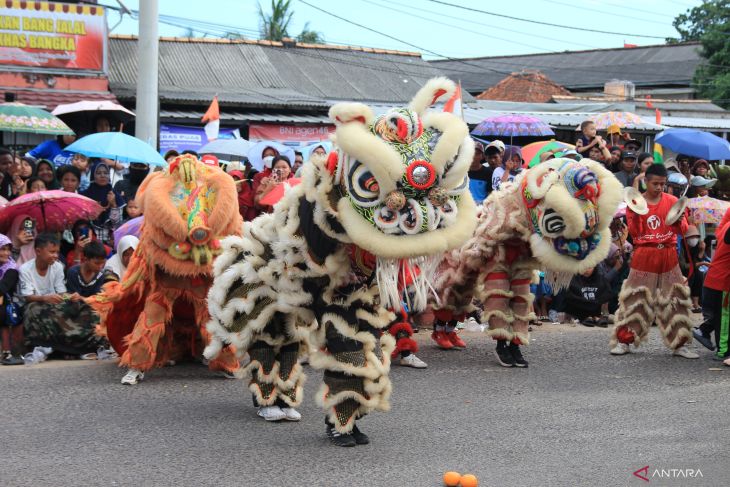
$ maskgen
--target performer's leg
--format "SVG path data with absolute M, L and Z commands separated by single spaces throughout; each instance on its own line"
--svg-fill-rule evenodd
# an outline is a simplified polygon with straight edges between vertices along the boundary
M 512 355 L 515 366 L 524 368 L 528 367 L 528 363 L 523 357 L 519 346 L 529 344 L 529 325 L 530 321 L 535 319 L 535 315 L 532 306 L 534 297 L 530 292 L 531 269 L 524 267 L 519 267 L 514 271 L 510 284 L 510 288 L 513 295 L 511 302 L 511 306 L 513 314 L 512 329 L 513 337 L 509 345 L 509 350 Z
M 661 275 L 659 288 L 655 294 L 656 298 L 656 320 L 666 346 L 685 358 L 699 358 L 697 354 L 684 349 L 679 350 L 692 342 L 692 303 L 690 295 L 690 288 L 684 283 L 684 279 L 678 266 L 671 270 Z
M 452 345 L 454 350 L 462 350 L 466 348 L 466 344 L 459 336 L 456 331 L 456 328 L 459 321 L 463 321 L 467 314 L 462 313 L 459 317 L 456 317 L 448 322 L 445 326 L 444 332 L 445 336 Z
M 391 385 L 388 375 L 390 364 L 390 356 L 395 344 L 393 337 L 387 333 L 378 338 L 381 332 L 369 323 L 375 323 L 380 326 L 386 326 L 387 322 L 379 323 L 380 317 L 367 314 L 367 310 L 359 309 L 355 325 L 351 324 L 344 318 L 348 313 L 335 314 L 331 312 L 325 313 L 321 319 L 320 342 L 324 340 L 325 350 L 312 355 L 310 363 L 315 367 L 325 369 L 324 383 L 317 396 L 318 402 L 326 410 L 327 433 L 333 443 L 339 446 L 351 446 L 368 442 L 367 437 L 361 433 L 355 424 L 357 419 L 374 410 L 386 411 L 390 408 L 389 401 Z
M 170 320 L 172 311 L 172 303 L 168 297 L 161 293 L 155 293 L 148 298 L 143 311 L 140 315 L 130 335 L 126 338 L 128 345 L 127 349 L 121 357 L 120 364 L 134 371 L 144 372 L 150 369 L 160 362 L 158 355 L 158 345 L 166 331 L 166 322 Z
M 721 291 L 703 287 L 702 296 L 702 304 L 703 322 L 699 327 L 695 329 L 693 334 L 695 339 L 708 349 L 714 351 L 716 345 L 720 343 L 722 304 L 723 293 Z M 715 346 L 712 342 L 712 337 L 714 333 Z
M 610 342 L 611 354 L 620 355 L 630 352 L 628 346 L 633 343 L 636 347 L 646 340 L 649 330 L 655 318 L 655 309 L 654 304 L 655 300 L 654 291 L 658 283 L 658 275 L 645 272 L 638 272 L 632 269 L 623 284 L 619 297 L 619 307 L 616 313 L 616 318 Z
M 438 347 L 445 350 L 450 350 L 454 348 L 454 346 L 446 335 L 446 326 L 453 318 L 453 311 L 449 309 L 434 310 L 435 318 L 433 322 L 433 331 L 431 337 Z

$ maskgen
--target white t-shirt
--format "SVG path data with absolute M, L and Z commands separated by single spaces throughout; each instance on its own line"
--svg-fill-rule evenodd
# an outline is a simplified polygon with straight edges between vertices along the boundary
M 505 172 L 504 167 L 501 166 L 494 169 L 492 177 L 492 190 L 498 190 L 502 181 L 502 178 Z M 507 182 L 513 182 L 516 176 L 511 173 L 508 177 Z
M 36 267 L 35 258 L 21 265 L 20 270 L 20 296 L 42 296 L 54 294 L 62 294 L 67 292 L 64 276 L 64 269 L 62 264 L 56 260 L 48 269 L 45 276 L 38 274 Z

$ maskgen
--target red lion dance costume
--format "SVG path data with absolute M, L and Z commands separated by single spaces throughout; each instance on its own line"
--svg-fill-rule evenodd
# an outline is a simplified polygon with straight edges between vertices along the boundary
M 435 311 L 437 319 L 449 322 L 463 317 L 473 309 L 472 302 L 475 297 L 483 303 L 482 321 L 489 324 L 488 334 L 497 341 L 497 357 L 501 365 L 508 367 L 527 367 L 527 361 L 522 357 L 519 347 L 529 343 L 528 324 L 534 317 L 532 310 L 533 297 L 529 288 L 534 269 L 546 269 L 546 278 L 556 291 L 568 285 L 572 276 L 595 266 L 607 256 L 611 240 L 609 225 L 622 197 L 621 184 L 599 163 L 585 159 L 579 162 L 565 158 L 548 161 L 526 171 L 512 183 L 504 184 L 484 201 L 474 236 L 459 249 L 448 254 L 442 265 L 437 287 L 441 300 Z
M 190 154 L 176 157 L 166 171 L 151 173 L 139 188 L 136 199 L 141 204 L 145 217 L 138 246 L 121 282 L 108 283 L 102 294 L 89 299 L 90 303 L 101 316 L 100 333 L 105 334 L 121 357 L 120 365 L 130 369 L 122 380 L 122 384 L 135 384 L 144 377 L 144 372 L 188 356 L 199 356 L 210 338 L 204 326 L 209 319 L 206 297 L 212 282 L 212 261 L 220 251 L 219 238 L 240 233 L 242 221 L 237 209 L 237 194 L 233 180 L 218 168 L 206 165 Z M 235 374 L 240 368 L 234 351 L 227 346 L 216 359 L 209 362 L 210 369 Z

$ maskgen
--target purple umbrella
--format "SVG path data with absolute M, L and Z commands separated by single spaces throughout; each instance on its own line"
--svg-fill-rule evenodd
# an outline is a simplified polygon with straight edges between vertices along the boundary
M 121 240 L 121 238 L 127 235 L 131 235 L 139 237 L 141 232 L 141 227 L 144 221 L 144 216 L 139 216 L 128 221 L 124 223 L 118 228 L 114 232 L 114 242 L 117 243 Z
M 501 115 L 487 118 L 477 125 L 471 134 L 478 136 L 493 136 L 509 137 L 532 136 L 550 136 L 555 134 L 548 124 L 537 118 L 523 115 Z

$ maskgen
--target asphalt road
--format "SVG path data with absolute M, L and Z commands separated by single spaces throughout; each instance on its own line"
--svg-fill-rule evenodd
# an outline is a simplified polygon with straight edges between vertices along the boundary
M 465 333 L 469 348 L 461 353 L 434 350 L 423 331 L 417 336 L 423 348 L 419 355 L 430 365 L 426 371 L 393 367 L 392 412 L 372 414 L 359 423 L 372 439 L 371 445 L 347 449 L 331 446 L 324 435 L 323 416 L 312 400 L 321 378 L 311 369 L 301 423 L 268 424 L 256 416 L 243 382 L 214 377 L 202 365 L 184 365 L 153 371 L 139 387 L 120 386 L 122 371 L 110 362 L 51 361 L 37 366 L 0 367 L 0 408 L 2 412 L 0 468 L 0 485 L 7 486 L 142 486 L 440 486 L 444 470 L 477 474 L 481 486 L 639 486 L 647 484 L 631 473 L 647 465 L 649 477 L 657 469 L 680 478 L 650 477 L 649 485 L 688 486 L 722 486 L 730 483 L 730 369 L 710 360 L 710 353 L 702 348 L 699 361 L 672 357 L 661 345 L 656 328 L 646 348 L 629 356 L 613 357 L 607 353 L 608 330 L 546 325 L 533 331 L 534 342 L 527 353 L 530 369 L 502 369 L 492 357 L 493 343 L 480 334 Z M 702 478 L 681 477 L 689 472 L 668 469 L 700 469 Z

